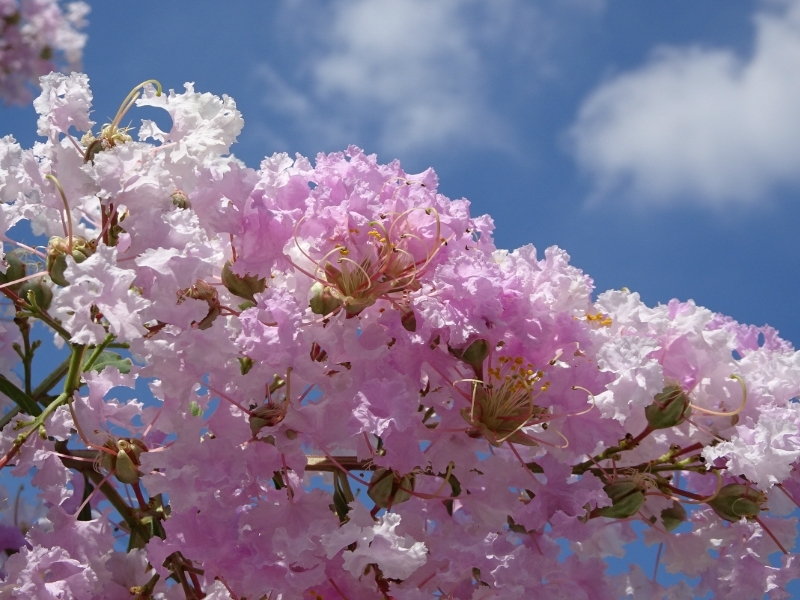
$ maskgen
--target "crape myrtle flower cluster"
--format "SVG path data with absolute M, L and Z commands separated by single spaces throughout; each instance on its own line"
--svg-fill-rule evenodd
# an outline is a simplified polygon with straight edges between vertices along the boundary
M 89 6 L 83 2 L 67 3 L 62 10 L 57 0 L 0 0 L 0 96 L 8 104 L 25 104 L 31 100 L 31 87 L 37 85 L 40 77 L 62 66 L 74 69 L 79 66 L 86 35 L 78 31 L 86 25 L 85 17 L 89 11 Z
M 157 81 L 135 87 L 112 122 L 97 130 L 90 118 L 92 97 L 85 74 L 46 75 L 36 105 L 42 142 L 25 151 L 10 136 L 0 140 L 0 216 L 5 250 L 2 288 L 10 312 L 0 334 L 0 388 L 5 402 L 0 434 L 0 465 L 37 487 L 41 513 L 22 529 L 7 519 L 1 531 L 11 552 L 5 563 L 0 598 L 160 599 L 346 599 L 689 598 L 711 592 L 718 597 L 786 598 L 785 585 L 800 574 L 794 555 L 800 455 L 800 355 L 771 328 L 746 326 L 687 301 L 649 307 L 627 289 L 593 296 L 593 283 L 560 248 L 500 250 L 493 245 L 491 218 L 471 216 L 468 202 L 439 195 L 434 171 L 406 174 L 397 161 L 384 165 L 355 147 L 309 160 L 275 153 L 254 171 L 228 153 L 244 123 L 232 99 L 193 91 L 163 93 Z M 640 531 L 667 571 L 699 579 L 667 587 L 635 565 L 624 575 L 607 575 L 605 557 L 621 557 Z M 172 120 L 168 131 L 145 119 L 136 138 L 119 123 L 136 105 L 162 108 Z M 38 355 L 31 325 L 38 320 L 68 355 L 55 369 Z M 29 247 L 8 231 L 25 220 L 47 246 Z M 121 399 L 139 380 L 156 399 Z

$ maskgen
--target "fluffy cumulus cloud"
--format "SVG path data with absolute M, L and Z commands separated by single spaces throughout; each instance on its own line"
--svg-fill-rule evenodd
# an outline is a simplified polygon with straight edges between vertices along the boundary
M 293 63 L 302 65 L 293 73 L 282 72 L 281 65 L 261 63 L 254 74 L 266 89 L 265 102 L 268 108 L 317 141 L 338 145 L 355 141 L 386 152 L 399 154 L 456 144 L 511 150 L 515 146 L 511 128 L 493 104 L 492 92 L 498 89 L 498 64 L 510 67 L 518 60 L 532 70 L 547 70 L 547 49 L 553 41 L 553 31 L 565 18 L 563 8 L 547 1 L 535 6 L 523 0 L 496 0 L 491 6 L 471 0 L 345 0 L 311 10 L 305 1 L 288 6 L 278 23 L 278 36 L 288 31 L 302 31 L 301 39 L 287 39 L 294 52 Z M 600 9 L 597 1 L 572 0 L 568 3 L 576 14 L 594 14 Z
M 594 200 L 621 197 L 640 205 L 691 202 L 718 208 L 759 203 L 776 187 L 800 183 L 800 77 L 800 2 L 796 0 L 775 0 L 764 2 L 754 18 L 755 38 L 751 52 L 746 57 L 728 48 L 686 47 L 658 47 L 645 65 L 635 70 L 618 74 L 595 89 L 581 106 L 569 136 L 575 159 L 592 179 Z

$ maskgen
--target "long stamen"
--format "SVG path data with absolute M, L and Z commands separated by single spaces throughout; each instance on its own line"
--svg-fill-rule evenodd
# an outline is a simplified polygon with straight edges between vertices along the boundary
M 355 270 L 345 273 L 344 268 L 342 271 L 343 278 L 351 286 L 346 286 L 354 292 L 362 291 L 362 288 L 369 288 L 370 277 L 368 272 L 357 262 L 347 257 L 342 257 L 337 260 L 341 263 L 351 263 L 355 266 Z M 363 274 L 364 281 L 359 284 L 358 287 L 351 287 L 356 283 L 356 279 L 352 275 L 359 271 Z
M 106 447 L 95 444 L 89 441 L 89 440 L 83 431 L 78 420 L 73 406 L 73 402 L 70 400 L 67 404 L 70 413 L 79 436 L 84 443 L 89 447 L 112 456 L 116 457 L 117 453 Z
M 9 242 L 34 254 L 38 256 L 43 259 L 47 259 L 47 254 L 41 251 L 36 248 L 32 247 L 20 242 L 6 238 L 5 241 Z
M 776 484 L 776 488 L 777 486 L 790 500 L 792 502 L 799 508 L 800 508 L 800 503 L 787 491 L 783 485 L 779 483 L 780 484 Z
M 787 555 L 789 554 L 788 552 L 773 533 L 760 519 L 757 515 L 754 519 L 776 544 L 783 553 Z
M 73 227 L 70 209 L 65 193 L 57 178 L 51 174 L 46 174 L 45 179 L 51 180 L 54 184 L 59 192 L 64 205 L 66 216 L 66 233 L 68 237 L 68 244 L 67 253 L 72 254 L 73 232 Z
M 0 285 L 0 289 L 10 286 L 15 285 L 24 281 L 28 280 L 45 275 L 49 275 L 47 271 L 42 271 L 37 273 L 23 277 L 14 281 L 10 282 Z
M 737 409 L 731 412 L 714 411 L 700 407 L 694 404 L 690 404 L 691 408 L 703 413 L 714 416 L 726 416 L 728 417 L 737 415 L 743 410 L 747 402 L 747 390 L 743 378 L 735 374 L 730 376 L 731 378 L 736 380 L 739 382 L 743 392 L 743 398 L 741 403 Z
M 150 79 L 143 82 L 134 87 L 128 95 L 123 101 L 117 113 L 110 126 L 110 131 L 115 132 L 121 120 L 127 112 L 134 104 L 138 98 L 139 91 L 143 89 L 146 84 L 154 84 L 156 87 L 156 96 L 161 96 L 162 92 L 162 88 L 161 83 L 154 79 Z
M 303 215 L 297 222 L 294 229 L 293 236 L 295 243 L 295 245 L 302 255 L 306 257 L 311 263 L 316 263 L 313 257 L 310 256 L 300 245 L 297 235 L 300 225 L 306 218 L 306 215 Z M 302 272 L 306 273 L 305 271 Z
M 251 416 L 255 415 L 254 411 L 249 410 L 244 407 L 230 396 L 216 389 L 209 384 L 200 382 L 200 385 L 207 388 L 216 394 L 221 398 L 227 401 L 238 408 L 245 413 Z
M 722 476 L 719 472 L 715 471 L 713 472 L 717 477 L 717 487 L 715 492 L 711 496 L 705 497 L 701 497 L 694 499 L 681 499 L 680 502 L 688 504 L 704 504 L 713 501 L 719 494 L 722 488 Z M 680 490 L 668 484 L 669 489 L 679 494 L 683 495 L 687 494 L 684 490 Z
M 94 496 L 107 481 L 111 477 L 112 473 L 108 472 L 94 488 L 90 494 L 88 494 L 84 501 L 81 504 L 76 511 L 74 515 L 77 519 L 83 509 L 91 500 Z

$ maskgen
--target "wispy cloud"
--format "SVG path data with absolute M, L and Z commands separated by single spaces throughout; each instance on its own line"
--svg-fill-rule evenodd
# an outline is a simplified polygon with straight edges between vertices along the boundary
M 513 152 L 516 143 L 509 123 L 492 105 L 498 55 L 510 63 L 523 55 L 545 67 L 542 48 L 550 41 L 541 7 L 523 0 L 493 0 L 492 4 L 467 0 L 342 0 L 327 4 L 324 9 L 310 11 L 310 4 L 301 1 L 285 12 L 279 25 L 284 31 L 302 31 L 302 41 L 294 40 L 291 61 L 296 67 L 291 73 L 277 65 L 261 64 L 254 73 L 266 90 L 265 99 L 268 109 L 285 117 L 296 130 L 317 141 L 340 144 L 361 140 L 384 152 L 399 154 L 458 145 Z M 597 10 L 597 0 L 572 0 L 571 5 L 585 11 Z
M 583 103 L 568 138 L 576 160 L 593 181 L 593 200 L 607 200 L 617 197 L 642 206 L 689 202 L 718 208 L 759 203 L 777 186 L 800 183 L 800 1 L 771 1 L 755 15 L 755 41 L 750 57 L 739 57 L 733 50 L 696 47 L 659 47 L 640 69 L 617 75 L 594 90 Z

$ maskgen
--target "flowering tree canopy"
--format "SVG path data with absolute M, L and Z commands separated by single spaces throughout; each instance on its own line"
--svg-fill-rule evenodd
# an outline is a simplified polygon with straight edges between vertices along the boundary
M 10 136 L 0 139 L 0 223 L 6 252 L 2 289 L 12 317 L 0 330 L 0 386 L 5 404 L 0 435 L 0 465 L 18 477 L 33 477 L 43 512 L 27 531 L 7 525 L 0 530 L 13 553 L 5 563 L 0 598 L 377 599 L 686 598 L 711 591 L 721 597 L 786 599 L 785 584 L 800 575 L 794 555 L 796 520 L 788 517 L 799 498 L 800 355 L 771 328 L 747 326 L 686 301 L 649 308 L 630 290 L 612 290 L 593 298 L 593 283 L 560 248 L 500 250 L 493 244 L 491 217 L 470 215 L 469 201 L 444 198 L 433 170 L 408 175 L 397 161 L 385 165 L 356 147 L 310 160 L 276 153 L 252 170 L 228 152 L 244 124 L 232 98 L 193 91 L 163 93 L 157 81 L 135 87 L 112 122 L 95 131 L 87 76 L 75 73 L 44 75 L 35 105 L 42 142 L 25 151 Z M 608 576 L 605 557 L 620 556 L 637 534 L 633 523 L 644 524 L 644 543 L 661 545 L 666 570 L 700 580 L 665 587 L 634 566 L 624 575 Z M 168 132 L 144 120 L 136 141 L 120 121 L 135 105 L 163 108 L 173 121 Z M 59 366 L 43 364 L 31 327 L 39 320 L 68 355 Z M 47 247 L 28 247 L 8 231 L 25 220 Z M 146 381 L 155 399 L 127 391 Z
M 83 2 L 73 2 L 66 5 L 63 12 L 56 0 L 0 0 L 0 95 L 7 103 L 24 104 L 31 100 L 31 86 L 38 84 L 39 77 L 52 71 L 62 64 L 73 69 L 78 67 L 87 35 L 78 32 L 86 24 L 84 18 L 89 11 L 88 5 Z

